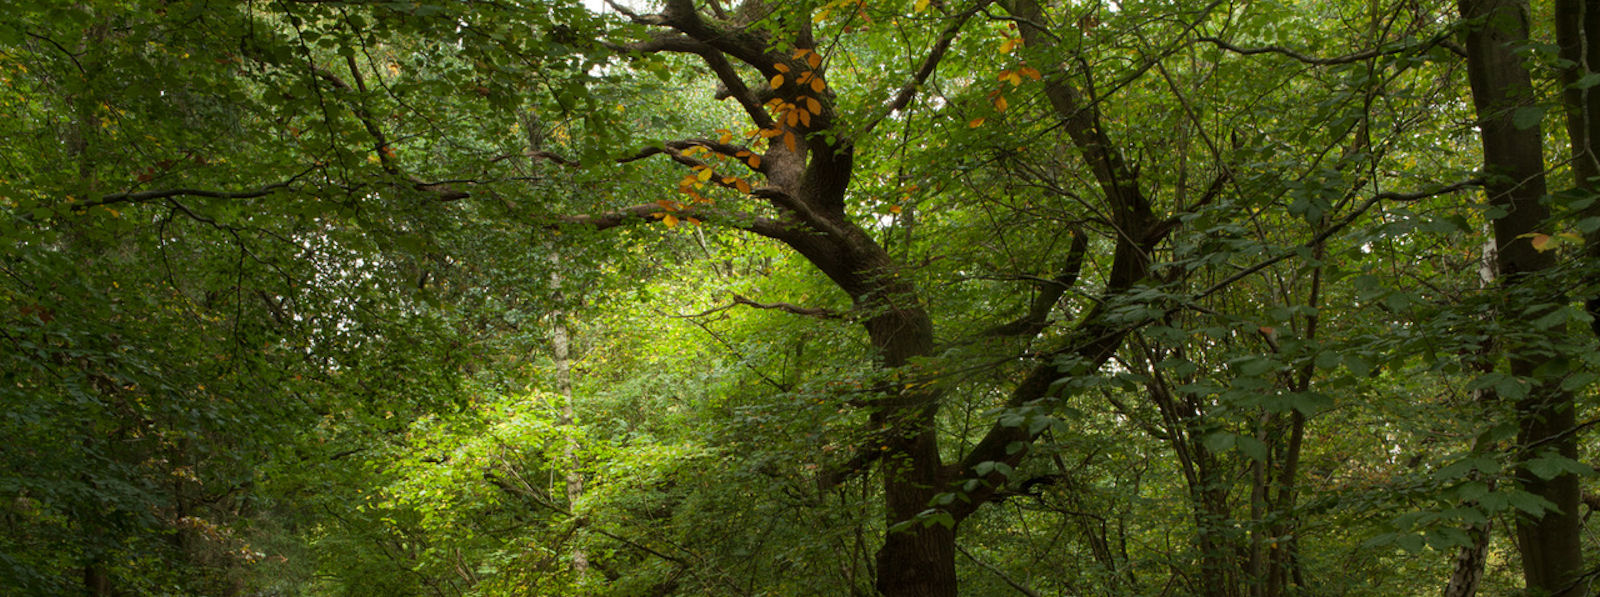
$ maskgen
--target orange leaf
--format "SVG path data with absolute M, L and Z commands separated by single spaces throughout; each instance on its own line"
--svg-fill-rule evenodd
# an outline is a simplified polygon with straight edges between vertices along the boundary
M 1551 236 L 1544 234 L 1533 234 L 1530 243 L 1537 251 L 1542 252 L 1548 251 L 1551 247 Z
M 891 205 L 889 208 L 889 212 L 895 214 L 900 214 L 902 211 L 902 207 L 899 205 Z
M 785 122 L 787 126 L 792 127 L 796 125 L 798 121 L 800 111 L 789 111 L 785 117 Z
M 1000 46 L 999 51 L 1002 53 L 1010 53 L 1023 41 L 1019 38 L 1007 38 Z
M 813 52 L 806 55 L 806 61 L 809 66 L 814 69 L 819 67 L 822 61 L 821 55 Z
M 972 120 L 968 123 L 969 128 L 975 128 L 982 125 L 985 121 L 987 119 L 983 117 L 979 117 Z
M 807 106 L 808 111 L 817 114 L 821 114 L 821 103 L 816 99 L 808 96 L 803 98 Z
M 757 155 L 750 155 L 747 160 L 748 165 L 753 169 L 759 169 L 761 166 L 761 156 Z
M 690 217 L 685 217 L 685 221 L 692 225 L 698 225 L 702 222 L 696 218 Z
M 1025 76 L 1037 81 L 1042 79 L 1042 74 L 1037 70 L 1028 66 L 1023 66 L 1018 69 L 1018 72 Z
M 774 68 L 781 73 L 786 73 L 791 70 L 789 66 L 785 64 L 781 63 L 774 63 Z
M 675 227 L 678 223 L 678 219 L 674 216 L 670 214 L 663 214 L 661 221 L 669 228 Z
M 809 127 L 811 120 L 811 114 L 809 111 L 801 110 L 797 110 L 790 113 L 799 115 L 799 120 L 802 125 Z
M 792 151 L 797 151 L 797 143 L 795 137 L 792 132 L 785 131 L 784 136 L 784 144 Z
M 663 199 L 659 199 L 655 203 L 670 211 L 674 211 L 678 208 L 675 207 L 676 203 L 669 200 Z
M 994 101 L 994 105 L 997 111 L 1004 111 L 1008 108 L 1008 103 L 1005 97 L 1003 96 L 997 96 Z
M 736 179 L 734 183 L 736 187 L 740 192 L 748 194 L 752 190 L 750 185 L 745 181 L 741 179 Z
M 770 81 L 771 88 L 775 90 L 781 88 L 785 80 L 784 75 L 780 74 L 774 76 Z
M 812 52 L 810 49 L 802 48 L 798 48 L 793 51 L 793 58 L 800 59 L 805 57 Z
M 810 84 L 812 91 L 820 93 L 826 88 L 825 83 L 821 77 L 816 77 L 811 79 Z

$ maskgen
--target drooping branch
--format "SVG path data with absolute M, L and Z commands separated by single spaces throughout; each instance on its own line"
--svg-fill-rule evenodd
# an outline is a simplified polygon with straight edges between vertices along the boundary
M 718 78 L 723 87 L 722 94 L 736 100 L 751 119 L 760 128 L 768 128 L 774 124 L 769 114 L 762 108 L 760 99 L 749 87 L 723 53 L 711 45 L 677 32 L 661 32 L 649 41 L 613 47 L 621 51 L 634 51 L 642 53 L 670 52 L 694 54 L 700 57 Z

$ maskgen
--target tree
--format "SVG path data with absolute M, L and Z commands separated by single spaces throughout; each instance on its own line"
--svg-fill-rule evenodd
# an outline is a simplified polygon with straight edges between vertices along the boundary
M 1385 593 L 1360 578 L 1449 574 L 1447 559 L 1400 560 L 1391 550 L 1498 552 L 1487 521 L 1517 515 L 1528 587 L 1564 592 L 1581 573 L 1578 405 L 1591 392 L 1592 340 L 1567 333 L 1584 318 L 1553 285 L 1579 279 L 1572 296 L 1595 295 L 1581 268 L 1556 267 L 1559 251 L 1593 250 L 1562 227 L 1593 236 L 1581 162 L 1570 198 L 1545 199 L 1537 89 L 1515 50 L 1526 35 L 1477 18 L 1515 5 L 1417 3 L 1085 4 L 1008 0 L 786 3 L 669 1 L 593 12 L 576 3 L 282 3 L 207 11 L 203 3 L 134 3 L 109 7 L 30 5 L 0 39 L 15 86 L 6 133 L 35 143 L 7 152 L 8 322 L 19 388 L 51 397 L 37 413 L 13 396 L 6 411 L 52 422 L 30 445 L 110 451 L 130 486 L 159 487 L 170 471 L 144 463 L 193 460 L 251 482 L 133 492 L 109 511 L 188 510 L 219 492 L 262 500 L 202 519 L 279 544 L 300 543 L 295 562 L 264 563 L 325 592 L 581 591 L 746 593 L 806 591 L 790 574 L 840 592 L 927 596 L 986 591 L 1287 595 L 1327 578 L 1349 592 Z M 84 470 L 29 453 L 7 457 L 30 480 L 6 492 L 29 522 L 5 537 L 18 577 L 44 587 L 76 568 L 94 592 L 166 582 L 109 564 L 176 527 L 182 516 L 136 524 L 117 547 L 73 547 L 53 561 L 33 546 L 99 523 L 92 503 L 34 497 Z M 1587 156 L 1582 32 L 1558 30 L 1572 155 Z M 186 392 L 220 379 L 238 386 L 240 418 L 189 422 Z M 169 428 L 194 443 L 123 450 L 115 438 Z M 72 359 L 112 361 L 137 386 L 185 388 L 146 397 Z M 1499 281 L 1480 283 L 1478 245 L 1494 237 Z M 1481 157 L 1466 122 L 1464 66 L 1483 132 Z M 107 281 L 138 288 L 136 306 L 100 300 Z M 1072 554 L 1089 563 L 1046 574 L 1028 563 Z M 198 302 L 203 336 L 163 307 Z M 73 430 L 71 404 L 95 403 L 97 426 Z M 145 404 L 173 410 L 165 427 L 128 413 Z M 1067 547 L 1006 531 L 1048 527 Z M 1481 211 L 1457 194 L 1482 185 L 1491 197 Z M 1474 586 L 1484 558 L 1469 557 L 1460 577 Z

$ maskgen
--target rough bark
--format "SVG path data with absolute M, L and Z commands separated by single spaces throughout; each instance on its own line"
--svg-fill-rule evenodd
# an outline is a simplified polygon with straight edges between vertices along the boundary
M 1516 51 L 1528 43 L 1527 4 L 1518 0 L 1459 0 L 1460 16 L 1469 22 L 1465 42 L 1468 58 L 1468 73 L 1478 117 L 1484 156 L 1485 185 L 1491 205 L 1505 213 L 1492 223 L 1502 290 L 1509 299 L 1501 318 L 1513 329 L 1528 325 L 1539 313 L 1529 314 L 1525 306 L 1542 302 L 1559 303 L 1559 297 L 1544 296 L 1544 300 L 1529 303 L 1528 294 L 1546 295 L 1537 288 L 1536 274 L 1554 267 L 1554 255 L 1536 250 L 1525 236 L 1538 230 L 1550 214 L 1539 201 L 1546 193 L 1541 132 L 1538 126 L 1519 128 L 1514 120 L 1518 109 L 1533 105 L 1534 91 L 1529 73 Z M 1515 524 L 1528 589 L 1561 596 L 1587 595 L 1587 587 L 1578 580 L 1582 570 L 1578 483 L 1575 475 L 1565 474 L 1546 481 L 1519 466 L 1518 479 L 1523 489 L 1550 501 L 1556 509 L 1537 516 L 1520 516 Z M 1527 397 L 1518 402 L 1519 431 L 1517 461 L 1524 462 L 1551 448 L 1568 459 L 1577 457 L 1573 397 L 1553 383 L 1535 381 Z M 1509 342 L 1506 346 L 1511 373 L 1530 380 L 1546 359 Z

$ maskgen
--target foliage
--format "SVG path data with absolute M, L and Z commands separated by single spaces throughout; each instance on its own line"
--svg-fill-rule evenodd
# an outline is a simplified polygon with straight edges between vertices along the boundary
M 1550 217 L 1521 238 L 1562 264 L 1508 281 L 1494 277 L 1493 230 L 1508 210 L 1474 194 L 1487 180 L 1458 34 L 1475 26 L 1445 3 L 1256 2 L 1241 4 L 898 1 L 621 3 L 604 9 L 567 2 L 14 2 L 0 28 L 0 430 L 0 584 L 29 594 L 438 595 L 892 594 L 909 552 L 942 554 L 965 594 L 1421 595 L 1439 592 L 1476 548 L 1485 595 L 1524 589 L 1512 529 L 1557 507 L 1529 486 L 1573 474 L 1593 487 L 1588 422 L 1575 431 L 1577 457 L 1518 436 L 1529 396 L 1572 395 L 1587 422 L 1600 369 L 1593 325 L 1595 200 L 1568 163 L 1552 159 Z M 1563 60 L 1537 33 L 1523 54 L 1544 82 L 1514 119 L 1560 144 Z

